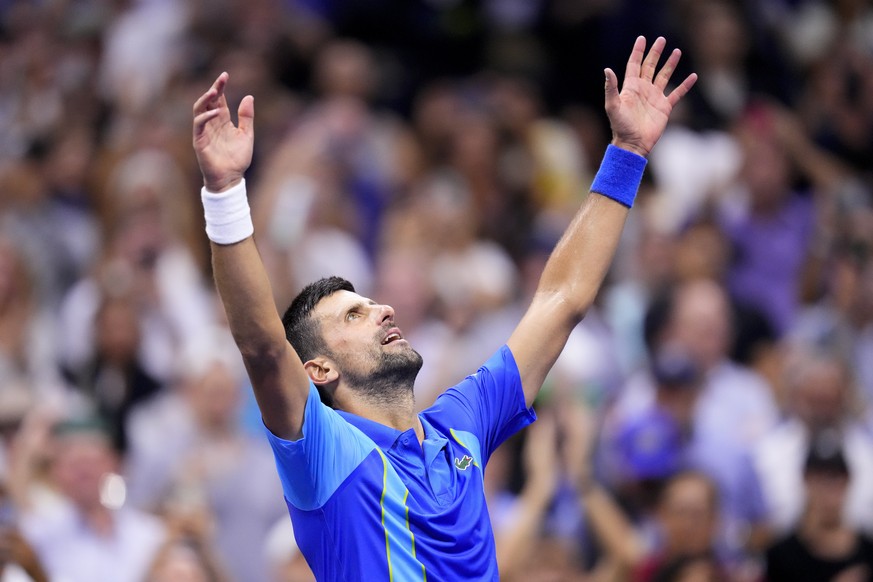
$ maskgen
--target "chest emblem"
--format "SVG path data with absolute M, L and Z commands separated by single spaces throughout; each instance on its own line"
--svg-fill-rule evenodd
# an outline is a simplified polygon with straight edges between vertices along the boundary
M 456 469 L 463 471 L 469 468 L 473 460 L 473 458 L 468 455 L 464 455 L 462 458 L 455 458 L 454 462 Z

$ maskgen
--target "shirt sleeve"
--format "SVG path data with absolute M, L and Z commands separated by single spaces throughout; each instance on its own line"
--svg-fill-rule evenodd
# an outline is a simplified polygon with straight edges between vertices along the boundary
M 375 447 L 373 441 L 343 419 L 335 411 L 323 404 L 315 386 L 311 384 L 305 407 L 301 438 L 292 442 L 281 439 L 265 428 L 273 453 L 285 497 L 290 504 L 299 509 L 307 511 L 322 507 L 342 483 Z
M 536 420 L 534 409 L 526 407 L 520 376 L 514 356 L 508 346 L 504 345 L 475 373 L 449 389 L 439 397 L 429 411 L 429 415 L 451 429 L 468 431 L 475 435 L 482 446 L 483 461 L 487 462 L 492 452 L 510 436 Z

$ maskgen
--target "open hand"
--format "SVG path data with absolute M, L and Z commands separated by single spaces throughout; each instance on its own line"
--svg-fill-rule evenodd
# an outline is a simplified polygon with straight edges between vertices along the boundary
M 209 90 L 198 99 L 193 108 L 193 146 L 203 175 L 205 188 L 212 192 L 221 192 L 238 183 L 242 178 L 252 159 L 254 135 L 254 99 L 250 95 L 243 98 L 238 109 L 238 127 L 233 124 L 224 92 L 229 76 L 226 72 L 219 76 Z
M 636 40 L 627 64 L 623 86 L 619 93 L 617 75 L 609 68 L 605 69 L 605 107 L 613 133 L 612 144 L 646 157 L 664 131 L 673 108 L 697 81 L 697 74 L 691 74 L 669 94 L 665 94 L 665 90 L 681 56 L 680 49 L 674 49 L 664 65 L 656 76 L 655 71 L 666 42 L 662 36 L 656 39 L 647 55 L 645 55 L 646 39 L 640 35 Z

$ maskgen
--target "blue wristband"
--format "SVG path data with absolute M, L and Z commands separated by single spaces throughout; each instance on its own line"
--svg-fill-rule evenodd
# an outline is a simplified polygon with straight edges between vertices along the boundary
M 600 167 L 591 186 L 591 191 L 608 197 L 631 209 L 648 160 L 643 157 L 610 144 L 607 149 Z

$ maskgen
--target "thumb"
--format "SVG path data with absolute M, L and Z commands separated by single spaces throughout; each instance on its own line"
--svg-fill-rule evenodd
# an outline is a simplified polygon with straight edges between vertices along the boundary
M 238 109 L 238 117 L 239 129 L 248 135 L 253 135 L 254 129 L 253 125 L 254 119 L 254 99 L 252 95 L 247 95 L 242 100 Z
M 605 108 L 608 114 L 614 112 L 619 108 L 620 102 L 619 98 L 618 81 L 615 73 L 609 68 L 604 69 L 605 79 L 605 87 L 604 91 L 605 95 Z

